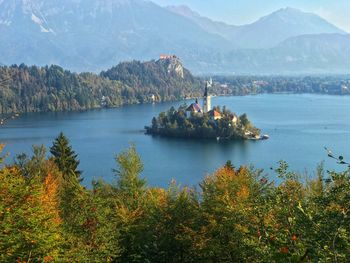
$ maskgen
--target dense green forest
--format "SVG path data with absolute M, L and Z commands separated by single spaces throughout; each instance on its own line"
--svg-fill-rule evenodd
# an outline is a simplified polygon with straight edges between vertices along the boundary
M 230 161 L 211 175 L 205 177 L 198 187 L 180 187 L 173 181 L 167 189 L 150 187 L 141 176 L 143 164 L 134 146 L 116 155 L 115 183 L 109 183 L 99 180 L 92 183 L 91 189 L 84 188 L 79 183 L 83 175 L 78 169 L 78 157 L 64 135 L 60 133 L 50 149 L 51 156 L 47 158 L 45 147 L 34 147 L 33 156 L 19 155 L 13 163 L 0 166 L 0 262 L 207 262 L 350 262 L 350 168 L 345 168 L 344 172 L 326 171 L 321 164 L 312 178 L 305 179 L 299 174 L 289 171 L 287 163 L 281 162 L 276 172 L 279 178 L 278 184 L 261 171 L 245 167 L 235 168 Z M 341 164 L 348 165 L 343 157 L 335 157 L 329 151 L 329 155 Z
M 183 68 L 179 60 L 170 60 L 143 62 L 135 61 L 122 63 L 115 67 L 98 75 L 91 73 L 73 73 L 57 66 L 41 67 L 21 65 L 5 66 L 0 67 L 0 114 L 13 113 L 48 111 L 83 110 L 104 107 L 117 107 L 126 104 L 179 100 L 186 96 L 200 96 L 200 81 Z
M 215 119 L 208 113 L 201 113 L 185 112 L 188 106 L 185 104 L 180 106 L 177 110 L 172 106 L 168 111 L 160 113 L 158 117 L 154 117 L 150 126 L 145 127 L 147 134 L 164 136 L 165 137 L 191 138 L 208 139 L 217 139 L 217 138 L 226 140 L 239 139 L 258 138 L 260 134 L 260 130 L 253 126 L 245 113 L 238 117 L 224 106 L 222 110 L 219 106 L 214 107 L 213 110 L 218 115 L 220 119 Z
M 350 95 L 350 76 L 335 75 L 333 76 L 217 76 L 213 78 L 216 82 L 215 89 L 215 94 L 226 95 L 242 95 L 266 93 L 278 93 L 282 92 L 293 93 L 311 93 L 337 95 Z
M 161 60 L 145 62 L 134 61 L 121 63 L 114 67 L 99 74 L 89 73 L 74 73 L 57 66 L 50 66 L 42 67 L 21 65 L 5 66 L 0 66 L 0 114 L 47 111 L 84 110 L 105 107 L 117 107 L 127 104 L 132 104 L 179 100 L 185 98 L 202 97 L 203 91 L 202 79 L 192 76 L 190 72 L 183 67 L 178 58 Z M 247 76 L 234 76 L 228 77 L 218 76 L 214 78 L 215 84 L 210 92 L 213 95 L 242 95 L 264 93 L 289 92 L 294 93 L 314 93 L 343 95 L 350 94 L 350 76 L 321 77 Z

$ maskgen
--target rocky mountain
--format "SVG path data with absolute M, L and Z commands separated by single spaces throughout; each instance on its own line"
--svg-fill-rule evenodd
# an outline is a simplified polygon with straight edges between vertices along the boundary
M 173 7 L 165 8 L 145 0 L 0 0 L 0 62 L 7 65 L 20 63 L 40 65 L 55 64 L 74 71 L 100 71 L 113 66 L 122 61 L 157 59 L 160 54 L 176 54 L 188 69 L 197 74 L 218 73 L 222 74 L 239 73 L 263 73 L 276 74 L 288 72 L 347 72 L 349 59 L 347 51 L 348 37 L 343 31 L 316 15 L 289 8 L 279 10 L 251 24 L 242 26 L 233 26 L 206 18 L 185 7 Z
M 239 26 L 230 25 L 226 23 L 217 21 L 214 21 L 206 17 L 202 16 L 198 13 L 191 10 L 188 6 L 182 5 L 178 5 L 180 6 L 167 6 L 166 8 L 172 12 L 185 17 L 189 19 L 194 22 L 207 32 L 218 35 L 225 38 L 232 43 L 232 44 L 234 48 L 234 42 L 233 37 L 238 31 L 241 27 Z

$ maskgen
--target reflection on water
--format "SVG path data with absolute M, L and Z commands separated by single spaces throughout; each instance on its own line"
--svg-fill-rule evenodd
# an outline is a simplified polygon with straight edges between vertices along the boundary
M 117 109 L 106 109 L 81 112 L 45 113 L 25 114 L 14 120 L 9 121 L 7 125 L 0 127 L 0 141 L 7 144 L 5 150 L 11 153 L 10 161 L 17 154 L 23 152 L 30 153 L 32 144 L 39 145 L 43 144 L 50 147 L 54 138 L 62 131 L 68 136 L 81 161 L 80 169 L 84 171 L 85 183 L 88 185 L 92 178 L 102 177 L 109 181 L 113 179 L 112 169 L 116 166 L 114 158 L 116 154 L 128 147 L 131 143 L 135 143 L 145 165 L 144 177 L 153 185 L 165 186 L 173 179 L 182 184 L 193 185 L 202 180 L 204 176 L 211 173 L 230 159 L 235 166 L 246 164 L 253 164 L 257 168 L 263 168 L 270 173 L 270 167 L 275 167 L 280 159 L 286 160 L 292 168 L 303 172 L 305 168 L 313 170 L 319 162 L 326 159 L 327 168 L 337 168 L 333 161 L 327 159 L 323 147 L 327 146 L 335 152 L 350 158 L 350 97 L 315 95 L 280 95 L 262 95 L 242 97 L 219 97 L 213 98 L 213 105 L 225 105 L 239 114 L 246 112 L 253 123 L 265 133 L 270 134 L 270 139 L 266 141 L 247 141 L 185 140 L 154 137 L 145 135 L 142 128 L 151 122 L 152 117 L 172 106 L 181 103 L 167 103 L 152 105 L 140 105 L 128 106 Z

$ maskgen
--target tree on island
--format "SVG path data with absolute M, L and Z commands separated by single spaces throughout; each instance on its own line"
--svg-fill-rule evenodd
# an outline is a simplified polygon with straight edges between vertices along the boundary
M 80 162 L 77 158 L 78 156 L 74 151 L 69 143 L 69 141 L 65 135 L 61 132 L 55 140 L 54 139 L 53 146 L 49 149 L 54 158 L 54 160 L 59 169 L 62 173 L 65 180 L 70 180 L 70 178 L 75 178 L 80 182 L 84 179 L 80 177 L 82 172 L 78 170 L 78 166 Z
M 250 126 L 250 122 L 248 118 L 246 113 L 242 114 L 239 118 L 241 123 L 244 127 L 248 127 Z

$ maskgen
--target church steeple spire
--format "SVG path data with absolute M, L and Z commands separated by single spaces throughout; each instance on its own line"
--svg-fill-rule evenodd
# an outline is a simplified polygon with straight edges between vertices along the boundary
M 212 96 L 208 95 L 208 90 L 212 85 L 212 79 L 208 80 L 210 81 L 206 81 L 205 89 L 203 99 L 203 109 L 205 113 L 209 112 L 211 109 L 211 97 Z
M 206 82 L 204 94 L 204 98 L 208 96 L 208 82 Z

